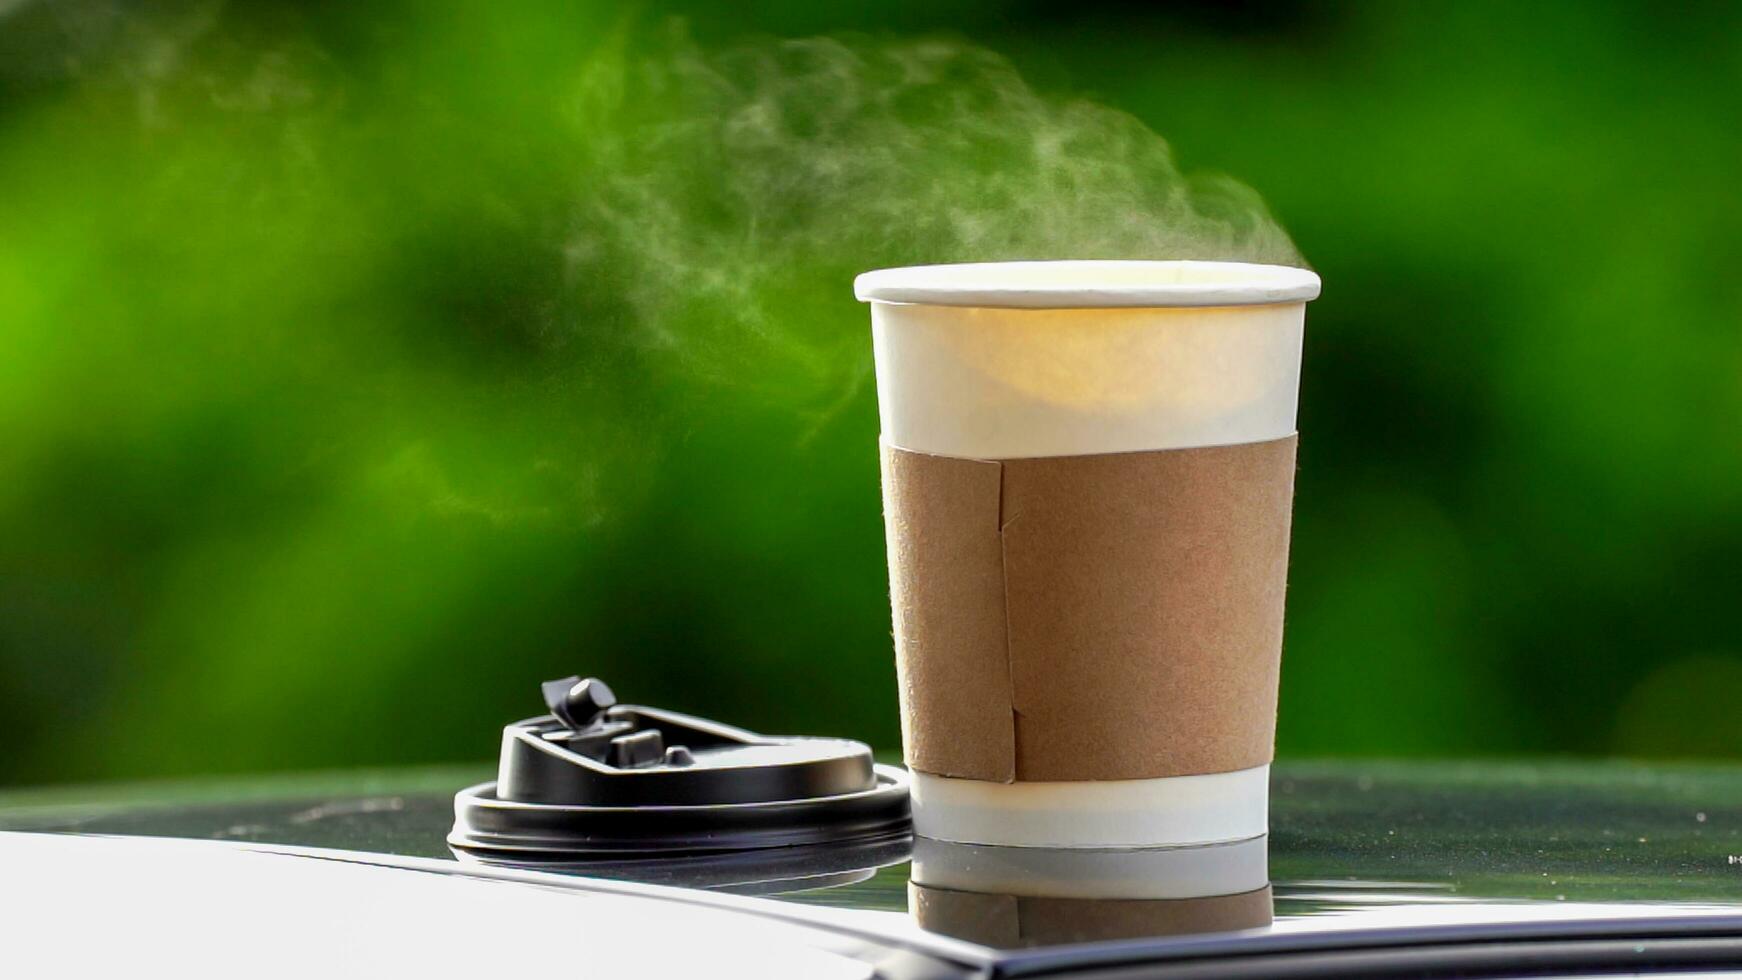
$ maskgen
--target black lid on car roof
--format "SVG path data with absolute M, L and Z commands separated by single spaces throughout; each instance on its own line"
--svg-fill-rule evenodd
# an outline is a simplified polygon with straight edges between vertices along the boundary
M 574 860 L 735 852 L 768 847 L 862 842 L 907 835 L 910 827 L 907 777 L 899 768 L 876 765 L 866 744 L 843 739 L 766 736 L 709 720 L 645 706 L 617 704 L 612 690 L 597 678 L 568 677 L 544 683 L 541 690 L 550 713 L 512 723 L 503 729 L 498 780 L 461 790 L 455 797 L 456 820 L 448 842 L 470 854 L 516 860 Z

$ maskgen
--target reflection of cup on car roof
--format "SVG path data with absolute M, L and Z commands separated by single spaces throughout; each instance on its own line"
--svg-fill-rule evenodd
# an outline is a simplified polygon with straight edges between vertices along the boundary
M 1267 837 L 1225 844 L 1158 849 L 1060 849 L 975 845 L 916 838 L 909 888 L 909 908 L 920 928 L 997 948 L 1115 939 L 1212 933 L 1264 927 L 1272 923 L 1273 909 L 1267 862 Z

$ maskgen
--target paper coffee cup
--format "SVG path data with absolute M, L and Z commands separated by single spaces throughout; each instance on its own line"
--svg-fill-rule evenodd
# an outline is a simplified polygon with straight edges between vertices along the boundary
M 1274 910 L 1267 865 L 1266 837 L 1227 844 L 1130 850 L 1097 850 L 986 846 L 916 839 L 909 883 L 909 908 L 918 925 L 926 930 L 995 947 L 1010 947 L 1221 932 L 1266 927 L 1273 921 Z
M 1318 276 L 1301 269 L 1236 263 L 1059 261 L 913 267 L 865 273 L 855 283 L 856 296 L 870 302 L 883 442 L 883 476 L 905 757 L 912 770 L 916 832 L 942 840 L 1037 847 L 1150 847 L 1252 838 L 1264 833 L 1280 653 L 1304 303 L 1319 294 Z

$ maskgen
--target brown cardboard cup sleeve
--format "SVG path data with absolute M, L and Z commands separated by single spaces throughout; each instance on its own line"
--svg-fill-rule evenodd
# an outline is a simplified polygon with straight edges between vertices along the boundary
M 1296 443 L 1289 438 L 1219 447 L 1005 460 L 964 460 L 883 446 L 883 482 L 905 759 L 910 768 L 937 775 L 998 782 L 1136 779 L 1233 771 L 1266 764 L 1272 757 Z

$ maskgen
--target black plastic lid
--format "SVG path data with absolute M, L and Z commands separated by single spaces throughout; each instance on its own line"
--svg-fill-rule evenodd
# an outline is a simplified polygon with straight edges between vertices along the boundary
M 543 684 L 544 699 L 551 712 L 504 728 L 498 780 L 462 790 L 455 798 L 456 821 L 449 842 L 473 854 L 546 861 L 715 853 L 804 844 L 865 842 L 907 835 L 910 827 L 907 777 L 899 768 L 875 765 L 867 745 L 843 739 L 772 737 L 670 711 L 615 703 L 614 694 L 600 680 L 571 677 Z

